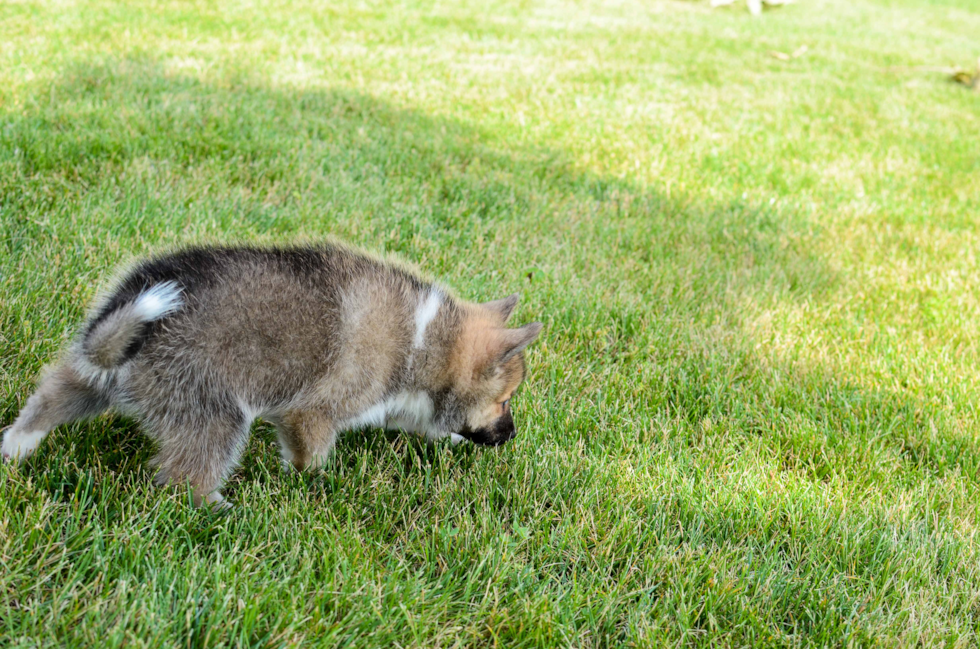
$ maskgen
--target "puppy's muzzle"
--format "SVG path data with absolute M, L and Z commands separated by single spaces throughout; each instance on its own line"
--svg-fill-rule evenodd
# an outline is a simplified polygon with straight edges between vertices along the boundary
M 491 426 L 472 429 L 467 425 L 458 433 L 463 437 L 474 443 L 489 446 L 498 446 L 513 438 L 516 434 L 516 429 L 512 418 L 509 414 L 496 420 Z

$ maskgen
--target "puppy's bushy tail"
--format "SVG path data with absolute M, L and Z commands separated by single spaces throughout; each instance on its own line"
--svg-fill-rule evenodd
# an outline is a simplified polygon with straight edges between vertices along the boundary
M 183 304 L 180 285 L 173 281 L 167 281 L 153 286 L 143 291 L 133 299 L 118 306 L 96 320 L 84 337 L 82 343 L 82 351 L 86 358 L 96 367 L 107 370 L 115 369 L 134 356 L 142 345 L 147 331 L 147 324 L 176 312 Z

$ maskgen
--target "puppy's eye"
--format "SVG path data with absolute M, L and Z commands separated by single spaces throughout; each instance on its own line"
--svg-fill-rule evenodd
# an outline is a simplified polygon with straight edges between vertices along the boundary
M 502 411 L 506 413 L 509 407 L 509 403 L 510 399 L 504 400 L 501 404 Z

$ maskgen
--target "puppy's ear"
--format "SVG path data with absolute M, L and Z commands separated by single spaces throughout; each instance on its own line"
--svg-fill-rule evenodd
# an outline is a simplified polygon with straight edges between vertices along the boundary
M 467 384 L 471 381 L 478 383 L 494 376 L 503 369 L 505 364 L 526 348 L 542 332 L 543 324 L 536 322 L 512 329 L 498 326 L 481 316 L 471 317 L 465 321 L 452 353 L 453 363 L 452 372 Z
M 518 303 L 520 296 L 519 294 L 513 294 L 505 298 L 480 304 L 483 308 L 488 310 L 497 315 L 500 319 L 502 323 L 506 323 Z
M 539 335 L 543 328 L 543 324 L 539 322 L 534 322 L 519 328 L 498 330 L 498 339 L 494 355 L 496 356 L 494 365 L 500 365 L 508 361 L 526 348 Z

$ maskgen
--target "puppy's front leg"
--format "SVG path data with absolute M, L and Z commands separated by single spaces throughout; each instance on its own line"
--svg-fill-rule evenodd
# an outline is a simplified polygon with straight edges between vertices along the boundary
M 331 418 L 324 413 L 314 410 L 294 410 L 284 414 L 277 423 L 278 437 L 283 459 L 299 471 L 322 466 L 332 450 L 337 436 L 336 428 Z

